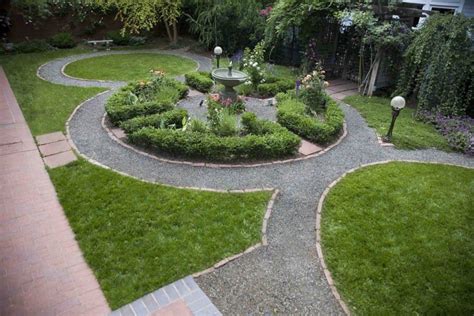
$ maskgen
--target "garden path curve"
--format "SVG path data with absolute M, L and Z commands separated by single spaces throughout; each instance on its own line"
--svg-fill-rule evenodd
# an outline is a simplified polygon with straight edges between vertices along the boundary
M 315 226 L 317 202 L 325 188 L 347 170 L 369 163 L 387 160 L 409 160 L 441 162 L 474 167 L 474 160 L 463 155 L 432 150 L 405 151 L 379 145 L 375 133 L 353 107 L 340 103 L 346 117 L 348 134 L 339 145 L 322 155 L 304 160 L 280 164 L 272 164 L 258 167 L 214 168 L 168 163 L 142 155 L 115 142 L 102 127 L 101 123 L 107 98 L 124 83 L 74 79 L 64 75 L 61 70 L 67 64 L 76 60 L 109 54 L 135 53 L 144 51 L 115 51 L 111 52 L 98 52 L 67 57 L 52 61 L 39 68 L 38 75 L 48 81 L 63 85 L 104 87 L 112 89 L 83 103 L 72 116 L 69 122 L 70 137 L 81 154 L 101 164 L 130 175 L 150 181 L 176 186 L 198 187 L 218 189 L 279 188 L 280 194 L 276 200 L 267 230 L 268 246 L 259 248 L 239 258 L 212 272 L 195 278 L 199 285 L 223 314 L 253 314 L 266 313 L 289 314 L 343 314 L 342 310 L 332 295 L 317 257 L 315 242 Z M 173 54 L 193 59 L 199 63 L 200 70 L 210 70 L 211 63 L 209 58 L 178 50 L 170 51 L 146 50 L 150 52 Z

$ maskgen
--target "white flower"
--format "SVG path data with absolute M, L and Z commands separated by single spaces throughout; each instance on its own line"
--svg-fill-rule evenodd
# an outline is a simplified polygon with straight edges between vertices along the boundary
M 259 72 L 261 70 L 259 66 L 256 67 L 256 68 Z
M 259 66 L 258 65 L 257 62 L 254 62 L 253 65 L 255 67 Z

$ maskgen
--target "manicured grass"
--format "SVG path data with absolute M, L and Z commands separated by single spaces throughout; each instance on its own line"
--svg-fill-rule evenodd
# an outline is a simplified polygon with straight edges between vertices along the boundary
M 65 128 L 65 122 L 73 110 L 78 104 L 104 90 L 97 88 L 81 88 L 58 85 L 47 82 L 37 77 L 36 72 L 39 66 L 50 60 L 74 54 L 83 53 L 87 51 L 75 49 L 73 50 L 63 50 L 50 52 L 14 55 L 8 56 L 0 56 L 0 64 L 4 69 L 6 73 L 13 90 L 31 130 L 34 136 L 57 131 L 63 131 Z
M 83 161 L 78 161 L 67 166 L 50 170 L 50 175 L 55 185 L 60 200 L 87 261 L 94 271 L 112 309 L 115 309 L 167 284 L 192 273 L 206 269 L 225 257 L 235 254 L 258 242 L 265 208 L 270 196 L 269 192 L 241 194 L 217 193 L 178 189 L 164 186 L 146 183 L 111 172 Z
M 397 148 L 404 149 L 417 149 L 436 148 L 442 150 L 451 151 L 446 141 L 436 130 L 432 125 L 417 121 L 413 117 L 415 110 L 410 108 L 406 108 L 401 111 L 394 128 L 392 142 Z M 370 127 L 375 128 L 379 135 L 386 135 L 391 121 L 391 114 L 390 99 L 378 97 L 351 96 L 344 99 L 345 102 L 356 108 L 365 119 Z
M 322 242 L 327 264 L 343 297 L 357 315 L 473 315 L 474 308 L 474 170 L 452 166 L 398 162 L 367 167 L 349 175 L 332 189 L 326 200 L 322 217 Z
M 185 73 L 193 71 L 197 68 L 197 64 L 190 59 L 165 54 L 145 53 L 133 53 L 135 54 L 113 55 L 85 59 L 74 62 L 68 65 L 65 70 L 66 73 L 74 77 L 89 79 L 112 80 L 129 81 L 149 78 L 151 69 L 158 69 L 165 72 L 168 76 L 174 76 L 181 75 Z

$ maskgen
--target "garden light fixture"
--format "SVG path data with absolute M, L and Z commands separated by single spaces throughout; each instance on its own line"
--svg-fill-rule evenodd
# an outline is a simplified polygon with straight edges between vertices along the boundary
M 386 136 L 382 138 L 384 142 L 391 142 L 392 134 L 395 122 L 400 112 L 405 106 L 406 102 L 404 98 L 400 96 L 396 96 L 391 100 L 392 114 L 392 120 L 388 131 Z
M 216 56 L 217 62 L 217 68 L 219 68 L 220 57 L 223 51 L 221 47 L 220 46 L 216 46 L 214 49 L 214 55 Z

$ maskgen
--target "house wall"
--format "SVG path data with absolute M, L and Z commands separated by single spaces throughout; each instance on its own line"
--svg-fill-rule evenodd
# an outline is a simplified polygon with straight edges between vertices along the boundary
M 407 3 L 423 5 L 423 10 L 427 10 L 431 11 L 434 8 L 442 8 L 453 9 L 460 14 L 461 12 L 467 16 L 474 16 L 474 0 L 403 0 L 404 3 Z

